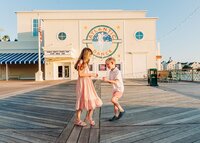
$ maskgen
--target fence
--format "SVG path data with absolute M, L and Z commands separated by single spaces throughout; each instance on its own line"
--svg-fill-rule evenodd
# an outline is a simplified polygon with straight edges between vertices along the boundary
M 158 77 L 160 73 L 160 76 L 165 75 L 164 79 L 165 78 L 167 80 L 185 81 L 191 81 L 200 82 L 200 70 L 198 69 L 190 69 L 186 70 L 177 70 L 163 71 L 159 71 L 158 73 Z

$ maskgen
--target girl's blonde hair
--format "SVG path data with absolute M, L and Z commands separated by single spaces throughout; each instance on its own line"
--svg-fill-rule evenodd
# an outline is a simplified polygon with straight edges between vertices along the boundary
M 78 70 L 78 65 L 81 60 L 83 61 L 82 66 L 81 64 L 81 69 L 85 68 L 87 64 L 88 66 L 90 59 L 89 57 L 91 57 L 89 56 L 93 54 L 92 50 L 89 48 L 84 48 L 81 52 L 81 53 L 75 65 L 74 66 L 75 69 Z

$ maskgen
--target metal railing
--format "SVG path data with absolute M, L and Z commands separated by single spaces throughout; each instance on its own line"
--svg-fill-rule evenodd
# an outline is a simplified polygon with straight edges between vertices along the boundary
M 200 70 L 196 69 L 189 69 L 187 70 L 172 70 L 168 71 L 169 75 L 168 73 L 168 78 L 172 78 L 172 80 L 183 81 L 195 81 L 200 82 Z

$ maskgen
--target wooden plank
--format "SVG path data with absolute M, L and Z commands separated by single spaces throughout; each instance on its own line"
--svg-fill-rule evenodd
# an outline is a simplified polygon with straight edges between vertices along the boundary
M 75 114 L 71 119 L 67 126 L 65 127 L 59 136 L 56 140 L 56 143 L 65 143 L 69 137 L 71 132 L 72 132 L 72 131 L 74 127 L 74 124 Z
M 45 134 L 41 131 L 37 132 L 30 130 L 25 130 L 21 131 L 17 131 L 21 136 L 30 137 L 36 139 L 34 138 L 41 140 L 43 142 L 50 142 L 54 143 L 57 137 L 53 136 L 52 136 L 49 134 Z M 50 131 L 55 129 L 48 129 Z M 55 135 L 55 130 L 54 133 Z
M 128 138 L 134 137 L 133 138 L 137 136 L 146 134 L 150 132 L 154 132 L 158 130 L 160 128 L 158 127 L 136 127 L 136 128 L 128 126 L 118 127 L 111 127 L 113 126 L 109 127 L 102 127 L 101 130 L 100 142 L 116 142 L 124 139 L 125 141 Z M 105 132 L 106 129 L 108 129 L 112 132 Z
M 55 125 L 61 127 L 65 126 L 68 123 L 65 121 L 59 121 L 46 118 L 36 117 L 34 116 L 24 115 L 12 112 L 4 111 L 0 111 L 0 119 L 4 118 L 5 116 L 9 121 L 9 119 L 13 120 L 11 119 L 20 119 L 22 121 L 28 121 L 40 123 L 46 124 L 50 124 Z
M 200 133 L 196 133 L 196 134 L 186 137 L 182 138 L 182 139 L 174 141 L 177 143 L 195 143 L 199 141 L 200 141 Z
M 91 130 L 90 125 L 86 125 L 88 126 L 82 128 L 78 141 L 78 143 L 88 143 L 89 142 L 90 132 Z
M 49 113 L 45 113 L 43 112 L 42 114 L 42 111 L 40 112 L 22 109 L 18 109 L 18 107 L 15 107 L 15 109 L 13 108 L 8 108 L 10 107 L 6 108 L 7 107 L 1 108 L 0 106 L 0 110 L 11 112 L 22 114 L 29 116 L 33 116 L 37 117 L 46 118 L 48 117 L 50 119 L 59 121 L 63 121 L 67 119 L 66 117 L 71 116 L 69 115 L 73 112 L 69 111 L 66 111 L 66 113 L 68 112 L 70 113 L 66 115 L 64 114 L 58 114 L 54 113 L 57 111 L 52 111 L 50 115 L 50 111 L 47 112 Z
M 153 140 L 157 137 L 159 138 L 161 135 L 165 135 L 170 132 L 170 133 L 174 132 L 175 133 L 178 131 L 180 131 L 180 127 L 157 127 L 157 129 L 152 131 L 149 130 L 149 131 L 138 134 L 134 134 L 139 132 L 132 132 L 133 134 L 129 136 L 125 136 L 127 137 L 125 139 L 122 135 L 121 139 L 119 134 L 118 142 L 117 140 L 116 143 L 125 142 L 132 142 L 145 143 L 143 142 L 147 143 L 156 141 L 157 140 Z M 153 126 L 152 128 L 154 128 Z
M 5 129 L 0 129 L 0 134 L 5 135 L 9 135 L 9 132 L 15 131 L 19 131 L 23 133 L 25 132 L 29 133 L 29 132 L 34 134 L 35 133 L 43 135 L 50 136 L 54 138 L 57 138 L 60 134 L 62 131 L 63 130 L 59 128 L 59 129 L 52 128 L 52 129 L 47 128 L 43 129 L 39 128 L 35 129 L 30 128 L 28 129 L 19 129 L 21 130 L 17 129 L 9 129 L 3 128 Z
M 74 126 L 74 127 L 69 137 L 70 138 L 68 138 L 66 143 L 76 143 L 78 141 L 79 137 L 82 127 L 78 126 Z
M 170 142 L 174 142 L 181 139 L 186 137 L 191 136 L 197 133 L 200 133 L 200 126 L 197 127 L 189 128 L 187 129 L 189 130 L 183 131 L 181 132 L 168 137 L 169 138 L 159 139 L 161 140 L 154 142 L 157 143 Z
M 192 143 L 200 143 L 200 140 L 196 141 Z
M 52 124 L 48 124 L 44 122 L 39 122 L 41 121 L 37 122 L 30 120 L 26 120 L 18 118 L 11 117 L 7 117 L 3 116 L 5 117 L 0 116 L 1 120 L 6 120 L 12 122 L 19 123 L 20 124 L 24 124 L 26 126 L 31 125 L 28 127 L 32 127 L 45 128 L 59 128 L 59 126 Z
M 48 141 L 43 140 L 29 136 L 25 136 L 15 131 L 10 131 L 12 132 L 8 132 L 8 136 L 11 138 L 13 138 L 18 140 L 22 140 L 21 143 L 23 141 L 29 143 L 47 143 Z
M 75 100 L 73 88 L 69 90 L 71 93 L 66 95 L 67 91 L 66 85 L 62 86 L 58 85 L 59 86 L 52 86 L 55 88 L 49 87 L 44 90 L 42 89 L 35 91 L 18 95 L 4 99 L 0 100 L 0 134 L 2 138 L 0 141 L 4 142 L 5 141 L 18 143 L 31 142 L 38 143 L 51 142 L 53 143 L 60 134 L 62 130 L 68 123 L 72 117 L 72 114 L 74 114 L 74 106 Z M 71 110 L 67 110 L 68 107 Z
M 99 129 L 99 127 L 100 119 L 99 121 L 100 115 L 100 108 L 97 108 L 94 110 L 93 119 L 95 122 L 95 126 L 92 126 L 92 128 L 96 128 Z
M 73 142 L 77 142 L 79 138 L 79 136 L 81 133 L 82 127 L 76 126 L 74 124 L 75 116 L 77 115 L 74 115 L 72 119 L 70 121 L 67 126 L 63 131 L 56 141 L 56 143 L 62 143 L 69 142 L 69 143 Z M 81 115 L 81 119 L 85 118 L 86 114 L 86 111 L 83 111 Z
M 0 133 L 0 142 L 3 143 L 29 143 L 31 142 L 24 141 L 20 139 L 15 138 L 5 135 L 1 135 Z M 9 134 L 8 132 L 7 134 Z
M 89 140 L 89 143 L 99 143 L 99 128 L 91 128 Z

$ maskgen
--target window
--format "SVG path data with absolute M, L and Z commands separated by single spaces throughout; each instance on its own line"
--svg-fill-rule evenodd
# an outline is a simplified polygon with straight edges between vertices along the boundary
M 89 71 L 93 71 L 93 65 L 89 65 Z
M 116 64 L 116 66 L 120 71 L 121 69 L 121 65 L 120 64 Z
M 66 38 L 66 33 L 62 32 L 61 31 L 58 35 L 59 40 L 65 40 Z
M 139 32 L 136 32 L 135 37 L 138 41 L 139 40 L 143 39 L 144 35 L 141 31 L 137 31 Z
M 99 64 L 99 71 L 106 71 L 106 64 Z
M 32 26 L 32 32 L 33 36 L 38 36 L 38 19 L 33 19 Z

